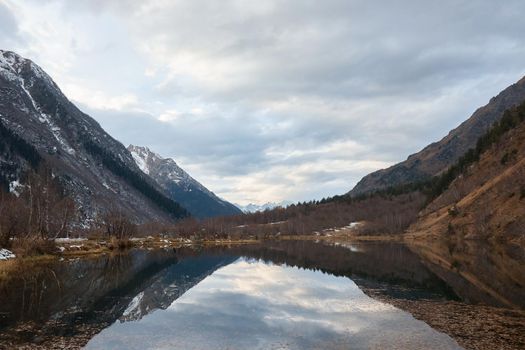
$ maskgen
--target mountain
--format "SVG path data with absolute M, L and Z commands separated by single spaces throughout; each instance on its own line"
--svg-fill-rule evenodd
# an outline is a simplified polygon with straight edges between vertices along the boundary
M 475 146 L 477 141 L 493 123 L 501 118 L 504 111 L 521 103 L 525 98 L 525 77 L 516 83 L 510 86 L 491 99 L 489 103 L 475 111 L 473 115 L 441 140 L 426 147 L 421 151 L 408 157 L 408 159 L 391 167 L 374 172 L 366 176 L 348 193 L 351 197 L 398 185 L 406 184 L 424 180 L 441 173 L 454 163 L 466 152 Z
M 178 202 L 194 216 L 200 218 L 205 218 L 219 216 L 235 215 L 243 213 L 238 208 L 226 201 L 220 198 L 206 188 L 178 166 L 174 160 L 170 158 L 164 158 L 145 147 L 130 145 L 128 149 L 139 168 L 146 174 L 155 180 L 168 194 L 173 200 Z
M 83 223 L 88 224 L 100 213 L 112 210 L 119 210 L 137 222 L 142 222 L 155 220 L 170 221 L 187 215 L 186 210 L 164 194 L 162 189 L 150 178 L 139 169 L 129 151 L 119 142 L 106 133 L 94 119 L 80 111 L 62 92 L 49 75 L 33 62 L 9 51 L 0 50 L 0 183 L 4 188 L 13 190 L 15 184 L 22 183 L 27 172 L 37 172 L 44 168 L 51 170 L 53 178 L 59 181 L 65 192 L 74 199 L 81 212 Z
M 268 202 L 264 204 L 260 205 L 251 203 L 247 205 L 234 204 L 245 213 L 249 213 L 262 212 L 266 210 L 270 210 L 279 207 L 286 207 L 292 204 L 292 202 L 288 201 L 283 201 L 279 202 Z
M 521 105 L 505 113 L 502 119 L 489 130 L 480 140 L 476 149 L 463 157 L 455 169 L 463 169 L 444 190 L 444 191 L 421 211 L 418 221 L 412 225 L 409 231 L 417 236 L 455 236 L 461 238 L 495 239 L 525 243 L 525 99 Z

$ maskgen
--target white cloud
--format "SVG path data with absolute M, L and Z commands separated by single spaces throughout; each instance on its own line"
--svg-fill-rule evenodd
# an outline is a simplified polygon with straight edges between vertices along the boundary
M 138 105 L 138 97 L 132 94 L 128 94 L 116 96 L 111 96 L 101 91 L 94 91 L 86 89 L 79 85 L 66 84 L 64 89 L 68 92 L 67 94 L 68 98 L 75 102 L 89 106 L 90 108 L 102 110 L 115 110 L 120 111 L 126 109 L 132 109 Z

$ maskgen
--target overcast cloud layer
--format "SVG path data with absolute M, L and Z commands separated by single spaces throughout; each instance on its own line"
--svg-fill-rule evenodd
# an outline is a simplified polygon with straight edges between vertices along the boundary
M 416 0 L 394 1 L 224 0 L 160 0 L 122 1 L 114 0 L 38 1 L 0 0 L 0 47 L 17 52 L 41 65 L 56 81 L 68 97 L 101 123 L 108 132 L 125 144 L 146 145 L 162 155 L 172 157 L 193 176 L 222 197 L 237 203 L 315 199 L 347 192 L 363 175 L 404 159 L 430 142 L 438 140 L 501 90 L 525 75 L 525 4 L 523 0 L 491 1 L 424 1 Z

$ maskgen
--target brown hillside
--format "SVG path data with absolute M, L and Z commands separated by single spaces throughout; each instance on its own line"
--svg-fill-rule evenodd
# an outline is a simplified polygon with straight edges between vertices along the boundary
M 427 206 L 420 214 L 419 220 L 408 231 L 415 236 L 441 235 L 468 238 L 482 238 L 512 241 L 525 244 L 525 124 L 523 122 L 514 129 L 505 134 L 501 140 L 481 155 L 480 160 L 471 166 L 466 173 L 455 179 L 447 190 Z

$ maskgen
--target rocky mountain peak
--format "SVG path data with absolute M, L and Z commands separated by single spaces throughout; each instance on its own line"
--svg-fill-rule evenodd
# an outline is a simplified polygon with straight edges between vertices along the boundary
M 149 174 L 150 172 L 149 168 L 149 164 L 158 162 L 162 159 L 159 155 L 153 152 L 147 147 L 143 147 L 139 146 L 129 145 L 128 149 L 133 157 L 134 160 L 137 165 L 144 173 Z
M 150 176 L 163 188 L 169 193 L 172 199 L 182 204 L 192 215 L 203 218 L 213 216 L 240 214 L 241 212 L 237 207 L 221 199 L 192 177 L 184 170 L 171 158 L 164 158 L 147 147 L 141 146 L 129 145 L 128 149 L 137 165 L 142 171 Z
M 186 186 L 193 185 L 199 187 L 203 191 L 208 191 L 207 189 L 195 180 L 181 168 L 177 164 L 172 158 L 164 158 L 157 153 L 151 151 L 148 147 L 142 146 L 129 145 L 128 149 L 132 155 L 138 167 L 145 173 L 151 175 L 164 177 L 181 185 Z
M 33 85 L 35 79 L 40 79 L 54 89 L 56 93 L 63 95 L 59 88 L 49 75 L 39 66 L 29 59 L 23 57 L 11 51 L 0 50 L 0 74 L 5 78 L 11 81 L 16 81 L 22 84 L 27 89 L 27 84 L 31 86 Z M 30 81 L 26 81 L 27 78 Z

